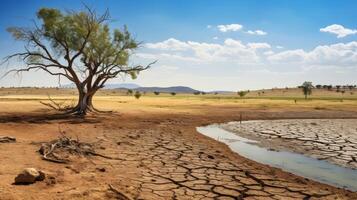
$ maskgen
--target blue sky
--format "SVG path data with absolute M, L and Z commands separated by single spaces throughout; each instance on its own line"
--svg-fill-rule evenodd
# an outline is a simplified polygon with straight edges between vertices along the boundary
M 123 79 L 118 79 L 112 82 L 132 82 L 147 86 L 162 86 L 185 85 L 204 90 L 232 90 L 295 86 L 307 79 L 317 84 L 357 84 L 357 23 L 357 2 L 344 0 L 339 1 L 319 0 L 280 1 L 276 0 L 265 1 L 211 0 L 197 0 L 193 1 L 185 0 L 153 0 L 149 1 L 139 0 L 121 1 L 117 0 L 107 1 L 83 1 L 100 12 L 108 8 L 114 20 L 111 27 L 120 27 L 125 23 L 140 42 L 143 40 L 144 44 L 130 62 L 135 63 L 146 63 L 157 59 L 158 63 L 150 70 L 141 74 L 137 80 Z M 6 31 L 8 26 L 29 26 L 37 10 L 42 7 L 52 7 L 62 9 L 72 9 L 77 10 L 83 8 L 82 1 L 67 0 L 55 1 L 3 1 L 0 10 L 0 58 L 23 49 L 23 44 L 14 41 Z M 56 85 L 57 81 L 41 73 L 29 73 L 20 78 L 8 77 L 0 81 L 1 86 Z

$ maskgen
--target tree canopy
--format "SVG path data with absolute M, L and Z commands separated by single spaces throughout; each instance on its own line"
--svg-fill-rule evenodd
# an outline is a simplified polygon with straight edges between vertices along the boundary
M 301 87 L 305 96 L 305 99 L 307 99 L 307 96 L 312 94 L 312 89 L 313 87 L 312 82 L 305 81 L 302 85 Z

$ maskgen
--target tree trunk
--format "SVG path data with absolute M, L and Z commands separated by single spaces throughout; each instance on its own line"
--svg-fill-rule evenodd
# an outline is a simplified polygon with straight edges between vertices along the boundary
M 94 95 L 96 91 L 93 91 L 85 92 L 80 88 L 78 88 L 79 96 L 77 104 L 71 111 L 71 113 L 78 115 L 82 115 L 83 116 L 87 114 L 87 113 L 91 111 L 95 111 L 95 109 L 92 102 L 93 98 Z

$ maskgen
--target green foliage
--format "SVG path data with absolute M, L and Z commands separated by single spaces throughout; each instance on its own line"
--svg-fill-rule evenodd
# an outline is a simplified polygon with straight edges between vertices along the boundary
M 133 94 L 133 90 L 129 89 L 127 91 L 127 95 L 132 95 Z
M 305 81 L 302 85 L 301 87 L 304 95 L 305 95 L 305 99 L 307 99 L 307 96 L 312 94 L 312 89 L 313 87 L 312 82 Z
M 136 91 L 134 95 L 135 98 L 138 99 L 140 98 L 142 94 L 138 91 Z
M 248 92 L 246 91 L 238 91 L 237 93 L 241 98 L 245 96 Z
M 69 65 L 77 64 L 78 71 L 84 72 L 91 68 L 98 72 L 110 74 L 106 78 L 114 78 L 120 73 L 124 73 L 130 75 L 134 80 L 142 69 L 128 66 L 129 55 L 138 47 L 138 44 L 132 37 L 126 26 L 122 30 L 118 29 L 110 30 L 109 26 L 110 18 L 107 12 L 102 15 L 98 15 L 95 11 L 89 9 L 77 12 L 73 11 L 63 12 L 60 10 L 52 8 L 41 8 L 37 13 L 37 18 L 41 21 L 40 25 L 34 28 L 12 27 L 7 29 L 15 39 L 27 42 L 27 48 L 31 55 L 24 56 L 24 61 L 29 65 L 35 63 L 46 64 L 50 61 L 56 64 L 60 63 L 58 59 L 63 58 L 67 61 Z M 76 58 L 80 59 L 81 63 L 75 61 Z M 74 74 L 70 74 L 71 78 Z
M 155 96 L 156 95 L 159 95 L 161 93 L 157 91 L 154 91 Z

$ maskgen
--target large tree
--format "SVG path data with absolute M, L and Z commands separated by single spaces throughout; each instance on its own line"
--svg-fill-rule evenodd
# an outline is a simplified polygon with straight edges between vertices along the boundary
M 107 11 L 103 15 L 99 15 L 93 10 L 88 8 L 84 11 L 76 12 L 75 11 L 63 12 L 57 9 L 47 8 L 42 8 L 37 12 L 38 22 L 34 22 L 34 26 L 30 28 L 20 27 L 10 27 L 8 30 L 16 40 L 25 41 L 25 51 L 8 56 L 6 60 L 16 57 L 20 58 L 26 65 L 21 68 L 17 68 L 11 71 L 20 72 L 35 70 L 42 70 L 54 76 L 65 78 L 72 82 L 78 90 L 78 104 L 66 112 L 71 113 L 84 115 L 89 111 L 97 111 L 93 106 L 92 100 L 94 95 L 99 89 L 103 87 L 108 80 L 113 79 L 121 75 L 130 75 L 133 79 L 137 76 L 139 72 L 148 69 L 154 62 L 146 66 L 136 65 L 129 65 L 129 58 L 133 51 L 138 48 L 139 43 L 134 40 L 127 28 L 110 30 L 109 23 L 112 21 Z

